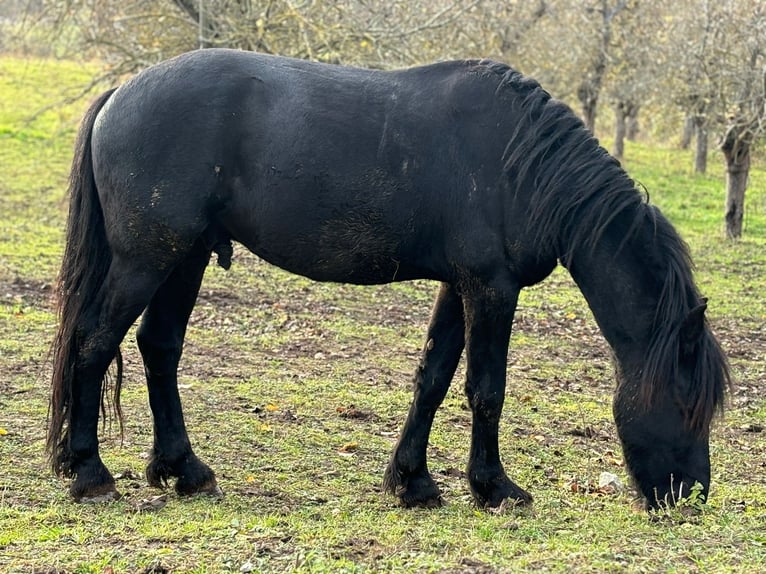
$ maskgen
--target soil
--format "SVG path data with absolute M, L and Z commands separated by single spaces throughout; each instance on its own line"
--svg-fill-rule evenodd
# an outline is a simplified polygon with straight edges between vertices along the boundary
M 259 325 L 230 327 L 231 318 L 261 312 L 279 315 L 275 324 L 259 327 L 289 332 L 287 340 L 276 348 L 264 350 L 252 349 L 253 354 L 265 352 L 283 357 L 302 357 L 323 360 L 364 358 L 370 354 L 367 346 L 342 345 L 335 347 L 327 344 L 328 324 L 339 315 L 352 315 L 354 321 L 405 330 L 421 325 L 424 333 L 431 308 L 414 302 L 411 297 L 396 291 L 385 292 L 385 287 L 372 287 L 382 293 L 383 307 L 370 306 L 368 297 L 361 288 L 340 285 L 338 299 L 329 300 L 311 296 L 311 287 L 289 292 L 276 299 L 274 285 L 254 285 L 225 289 L 202 289 L 190 325 L 202 328 L 238 330 L 245 334 Z M 746 323 L 723 317 L 716 320 L 713 328 L 735 369 L 735 385 L 730 394 L 728 408 L 733 410 L 746 409 L 766 399 L 766 387 L 762 383 L 764 372 L 746 371 L 737 376 L 736 366 L 742 363 L 763 365 L 766 354 L 766 326 L 755 321 Z M 592 319 L 568 320 L 559 312 L 549 309 L 545 319 L 532 318 L 519 311 L 514 324 L 514 333 L 542 338 L 560 339 L 577 345 L 562 344 L 553 350 L 553 355 L 563 362 L 592 358 L 598 370 L 608 370 L 608 348 Z M 11 307 L 22 313 L 29 308 L 54 310 L 53 286 L 49 283 L 16 279 L 11 281 L 0 281 L 0 303 Z M 5 373 L 15 376 L 0 378 L 0 393 L 25 392 L 9 387 L 11 381 L 36 380 L 40 377 L 41 361 L 25 359 L 4 364 Z M 211 375 L 205 364 L 234 364 L 236 369 L 242 365 L 232 360 L 232 348 L 206 347 L 204 351 L 209 360 L 205 362 L 195 361 L 189 376 L 203 378 Z M 610 392 L 613 384 L 610 375 L 586 381 L 541 380 L 546 386 L 554 384 L 567 391 L 583 383 L 594 384 Z M 348 404 L 339 413 L 341 417 L 374 420 L 376 414 Z M 428 292 L 436 293 L 436 284 L 422 283 L 417 286 L 420 300 L 428 299 Z M 510 369 L 525 362 L 512 347 Z M 751 433 L 762 432 L 758 425 L 743 423 L 742 428 Z M 410 349 L 413 372 L 420 349 Z M 192 338 L 187 338 L 187 355 L 198 345 Z M 251 366 L 259 364 L 257 360 L 239 356 Z M 551 348 L 540 352 L 550 359 Z M 371 364 L 365 370 L 376 369 Z

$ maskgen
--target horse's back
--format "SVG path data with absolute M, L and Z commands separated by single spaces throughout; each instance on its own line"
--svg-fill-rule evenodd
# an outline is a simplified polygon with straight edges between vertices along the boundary
M 206 50 L 187 54 L 146 70 L 120 88 L 102 112 L 93 137 L 96 176 L 102 195 L 116 195 L 138 228 L 158 227 L 191 238 L 213 225 L 261 256 L 284 268 L 316 279 L 369 283 L 421 277 L 445 279 L 458 261 L 476 259 L 472 251 L 501 253 L 502 245 L 488 248 L 487 243 L 497 243 L 503 215 L 502 165 L 504 116 L 490 84 L 471 72 L 475 62 L 451 62 L 392 72 L 359 69 L 228 50 Z

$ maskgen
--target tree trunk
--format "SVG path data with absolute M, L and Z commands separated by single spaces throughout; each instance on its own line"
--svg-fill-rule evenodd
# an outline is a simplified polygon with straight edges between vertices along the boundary
M 211 41 L 214 36 L 214 32 L 211 19 L 210 19 L 207 11 L 204 6 L 202 1 L 200 0 L 199 21 L 198 19 L 199 24 L 198 33 L 199 48 L 202 49 L 211 48 L 213 45 Z
M 600 10 L 595 10 L 596 14 L 600 12 L 602 19 L 600 34 L 600 44 L 595 52 L 594 57 L 577 91 L 577 96 L 581 103 L 583 120 L 590 131 L 595 134 L 595 126 L 597 106 L 601 88 L 608 64 L 608 54 L 611 40 L 612 24 L 613 19 L 623 10 L 627 7 L 628 0 L 620 0 L 610 7 L 607 0 L 601 0 Z
M 640 105 L 636 104 L 632 104 L 628 110 L 626 120 L 626 139 L 629 141 L 635 141 L 640 130 L 638 117 L 640 108 Z
M 687 115 L 684 122 L 683 130 L 681 139 L 680 146 L 682 150 L 686 150 L 690 147 L 692 138 L 693 138 L 695 130 L 695 121 L 693 116 Z
M 615 132 L 613 154 L 616 158 L 621 160 L 624 156 L 624 143 L 626 139 L 634 142 L 638 129 L 638 111 L 640 106 L 630 101 L 622 100 L 617 103 L 615 107 Z
M 727 184 L 725 214 L 726 236 L 730 239 L 736 239 L 741 238 L 744 212 L 745 194 L 748 182 L 750 163 L 750 143 L 743 139 L 738 139 L 738 130 L 731 128 L 725 138 L 722 148 L 725 157 L 727 174 L 726 180 Z
M 627 130 L 626 121 L 627 115 L 626 111 L 627 105 L 623 102 L 618 102 L 615 108 L 615 129 L 614 144 L 612 154 L 617 159 L 622 160 L 624 155 L 624 142 Z
M 702 174 L 706 173 L 708 148 L 708 134 L 706 121 L 704 116 L 695 116 L 695 129 L 696 141 L 695 164 L 695 172 Z
M 581 104 L 582 114 L 582 118 L 587 128 L 593 133 L 595 133 L 595 123 L 598 98 L 598 87 L 594 86 L 592 82 L 584 80 L 579 87 L 577 95 Z
M 199 48 L 209 48 L 213 46 L 212 40 L 217 36 L 215 28 L 215 24 L 204 4 L 204 0 L 174 0 L 176 5 L 198 24 L 198 34 Z

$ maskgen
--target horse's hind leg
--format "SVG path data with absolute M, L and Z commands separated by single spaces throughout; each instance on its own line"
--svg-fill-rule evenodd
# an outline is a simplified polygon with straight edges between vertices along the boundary
M 466 392 L 473 416 L 471 447 L 468 466 L 468 478 L 474 498 L 480 507 L 498 507 L 505 499 L 521 504 L 531 503 L 532 497 L 508 478 L 500 461 L 498 438 L 499 423 L 504 401 L 507 355 L 512 323 L 519 292 L 510 286 L 505 290 L 479 289 L 469 295 L 464 295 L 466 326 L 466 355 L 467 359 Z
M 138 270 L 115 257 L 110 265 L 106 278 L 94 303 L 83 315 L 77 326 L 79 340 L 72 383 L 70 423 L 55 453 L 56 465 L 67 475 L 75 478 L 70 487 L 70 494 L 76 501 L 87 502 L 119 498 L 113 478 L 101 460 L 98 450 L 98 418 L 103 389 L 102 384 L 105 372 L 118 352 L 119 345 L 129 328 L 144 308 L 156 286 L 161 280 L 142 270 Z
M 443 401 L 458 364 L 464 344 L 463 302 L 452 286 L 445 283 L 441 288 L 435 304 L 420 364 L 415 375 L 414 386 L 414 398 L 411 404 L 408 416 L 385 473 L 384 480 L 384 489 L 398 497 L 402 505 L 407 507 L 420 506 L 432 507 L 442 505 L 440 492 L 429 473 L 426 460 L 428 440 L 436 410 Z
M 204 273 L 211 254 L 200 239 L 189 254 L 173 271 L 153 296 L 145 312 L 137 333 L 137 340 L 144 362 L 150 403 L 154 424 L 154 442 L 151 459 L 145 472 L 150 485 L 161 487 L 167 484 L 169 478 L 176 477 L 176 491 L 183 496 L 199 493 L 220 494 L 213 471 L 198 459 L 192 449 L 185 427 L 177 384 L 177 369 L 182 352 L 182 347 L 188 321 L 197 297 Z

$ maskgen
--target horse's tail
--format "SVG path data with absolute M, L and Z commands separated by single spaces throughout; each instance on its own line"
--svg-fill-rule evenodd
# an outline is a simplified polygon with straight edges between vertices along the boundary
M 112 260 L 111 249 L 107 241 L 103 215 L 94 178 L 91 147 L 91 139 L 94 125 L 99 112 L 114 91 L 110 90 L 101 95 L 91 106 L 83 119 L 77 139 L 69 184 L 69 208 L 64 255 L 56 286 L 57 308 L 59 327 L 51 349 L 53 362 L 52 385 L 48 414 L 47 450 L 52 468 L 56 474 L 68 476 L 72 474 L 68 431 L 71 421 L 75 370 L 84 322 L 89 309 L 96 301 Z M 122 359 L 117 351 L 117 373 L 114 389 L 113 409 L 122 424 L 119 402 L 119 395 L 122 379 Z M 106 415 L 106 383 L 102 381 L 102 414 Z

